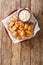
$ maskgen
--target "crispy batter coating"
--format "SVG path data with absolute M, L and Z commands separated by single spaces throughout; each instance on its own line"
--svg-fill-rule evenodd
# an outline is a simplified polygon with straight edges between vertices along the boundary
M 9 28 L 10 32 L 13 32 L 15 30 L 11 30 L 13 29 L 9 27 L 8 30 Z
M 24 23 L 22 21 L 18 21 L 19 26 L 20 26 L 24 27 Z
M 17 39 L 21 39 L 21 36 L 19 35 L 18 34 Z
M 14 26 L 13 25 L 12 30 L 16 31 L 14 30 L 17 30 L 17 28 L 18 27 Z
M 32 31 L 27 30 L 25 31 L 26 37 L 31 35 L 32 33 Z
M 17 22 L 18 18 L 17 16 L 13 16 L 11 19 L 11 21 L 15 22 L 16 20 Z
M 25 32 L 23 31 L 22 30 L 20 34 L 21 38 L 24 38 L 25 36 Z
M 19 26 L 18 21 L 16 21 L 15 24 L 15 25 L 18 29 Z
M 25 22 L 24 29 L 28 29 L 28 24 L 26 23 Z
M 8 26 L 8 27 L 12 27 L 14 24 L 15 23 L 11 21 Z
M 12 34 L 14 38 L 15 36 L 15 39 L 18 35 L 18 32 L 16 31 L 15 30 Z

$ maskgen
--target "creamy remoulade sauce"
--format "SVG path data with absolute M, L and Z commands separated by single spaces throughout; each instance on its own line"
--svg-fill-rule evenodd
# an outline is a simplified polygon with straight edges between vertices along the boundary
M 22 10 L 19 14 L 19 19 L 25 22 L 26 21 L 30 19 L 30 12 L 26 10 Z

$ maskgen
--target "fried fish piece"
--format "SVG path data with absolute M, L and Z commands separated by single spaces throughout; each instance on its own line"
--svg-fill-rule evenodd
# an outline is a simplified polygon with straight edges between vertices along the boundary
M 28 34 L 32 34 L 32 31 L 26 30 L 24 31 Z
M 14 30 L 13 31 L 11 27 L 8 28 L 10 32 L 13 32 Z
M 26 29 L 28 29 L 28 25 L 29 24 L 25 23 L 24 27 L 24 31 Z
M 12 22 L 14 22 L 18 20 L 18 17 L 17 16 L 13 16 L 11 19 Z
M 29 37 L 30 35 L 31 34 L 27 34 L 26 32 L 26 37 Z
M 24 23 L 22 21 L 18 21 L 19 26 L 24 27 Z
M 19 36 L 18 34 L 17 39 L 20 40 L 21 38 L 20 34 Z
M 32 30 L 33 28 L 33 24 L 32 24 L 28 26 L 28 30 Z
M 18 33 L 19 32 L 15 31 L 12 33 L 13 37 L 17 38 L 18 34 Z
M 28 26 L 28 30 L 32 30 L 31 26 Z
M 10 24 L 14 23 L 18 20 L 17 16 L 13 16 L 8 22 L 8 24 Z
M 25 32 L 23 31 L 22 30 L 20 34 L 21 38 L 24 38 L 25 36 Z
M 19 30 L 23 31 L 21 30 L 23 30 L 25 29 L 21 26 L 20 25 Z
M 19 30 L 17 30 L 20 35 L 21 31 L 22 30 L 17 29 Z
M 30 36 L 32 33 L 32 31 L 26 30 L 25 31 L 26 36 Z
M 8 25 L 8 27 L 12 27 L 15 23 L 11 21 Z
M 15 20 L 16 22 L 18 20 L 18 16 L 13 16 L 13 17 Z
M 15 24 L 15 25 L 18 29 L 19 26 L 18 21 L 16 21 Z
M 16 28 L 15 24 L 12 28 L 13 31 L 17 30 L 17 26 Z

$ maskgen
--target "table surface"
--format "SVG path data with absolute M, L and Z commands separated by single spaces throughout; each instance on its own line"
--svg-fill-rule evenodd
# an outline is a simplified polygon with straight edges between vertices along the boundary
M 0 65 L 43 65 L 43 0 L 0 0 Z M 9 15 L 10 13 L 16 9 L 20 9 L 18 8 L 22 7 L 25 8 L 23 7 L 28 7 L 37 19 L 39 23 L 40 29 L 40 30 L 36 35 L 35 37 L 30 40 L 22 42 L 23 43 L 15 44 L 13 43 L 6 32 L 4 27 L 1 21 L 3 19 Z

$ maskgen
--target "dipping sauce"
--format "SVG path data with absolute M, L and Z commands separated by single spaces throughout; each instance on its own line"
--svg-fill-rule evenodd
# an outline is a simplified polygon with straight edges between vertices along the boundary
M 24 22 L 28 21 L 30 18 L 30 12 L 27 10 L 21 10 L 19 13 L 19 19 Z

